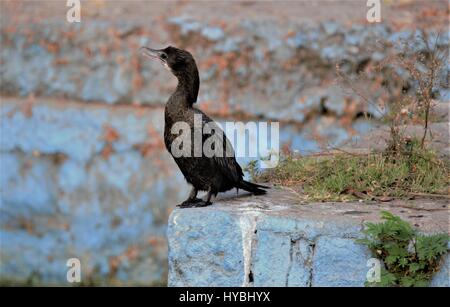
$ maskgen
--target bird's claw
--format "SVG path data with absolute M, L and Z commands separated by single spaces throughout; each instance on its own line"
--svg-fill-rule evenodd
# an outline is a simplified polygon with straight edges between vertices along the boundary
M 196 199 L 188 200 L 187 200 L 177 206 L 177 207 L 184 208 L 200 207 L 204 207 L 208 206 L 212 204 L 210 201 L 205 201 L 201 199 L 195 198 Z
M 200 202 L 195 204 L 195 207 L 204 207 L 209 206 L 213 203 L 209 201 L 203 201 L 203 200 Z

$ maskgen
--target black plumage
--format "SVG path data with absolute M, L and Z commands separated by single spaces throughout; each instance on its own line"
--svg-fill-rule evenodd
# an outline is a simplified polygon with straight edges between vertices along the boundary
M 184 50 L 169 46 L 167 48 L 158 50 L 142 47 L 141 51 L 145 55 L 158 60 L 176 76 L 178 80 L 177 88 L 168 101 L 165 108 L 165 120 L 164 139 L 166 148 L 171 154 L 186 179 L 193 187 L 188 199 L 178 206 L 185 207 L 196 207 L 210 205 L 212 195 L 216 196 L 220 192 L 224 192 L 234 188 L 246 190 L 254 194 L 264 194 L 267 187 L 245 181 L 242 170 L 235 158 L 231 144 L 219 126 L 210 118 L 200 110 L 193 107 L 197 99 L 200 83 L 198 70 L 194 59 L 190 53 Z M 172 145 L 178 135 L 173 133 L 172 128 L 174 123 L 183 122 L 188 124 L 191 131 L 191 151 L 189 156 L 174 155 Z M 222 150 L 221 154 L 211 155 L 206 156 L 202 150 L 206 140 L 213 137 L 214 145 Z M 194 117 L 201 118 L 202 136 L 200 143 L 194 143 L 194 135 L 200 127 L 194 124 Z M 197 198 L 197 191 L 207 191 L 206 201 Z M 203 129 L 207 124 L 212 127 L 210 134 L 204 134 Z M 200 156 L 195 156 L 195 146 L 202 146 L 200 150 Z

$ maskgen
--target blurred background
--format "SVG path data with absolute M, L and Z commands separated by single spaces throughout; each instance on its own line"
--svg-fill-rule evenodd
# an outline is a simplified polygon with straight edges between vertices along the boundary
M 350 76 L 388 59 L 390 45 L 379 46 L 379 40 L 392 43 L 414 36 L 418 27 L 427 29 L 435 36 L 444 27 L 445 31 L 436 41 L 441 48 L 448 48 L 448 1 L 382 1 L 381 23 L 369 23 L 366 18 L 368 8 L 365 1 L 81 1 L 81 23 L 68 23 L 66 1 L 2 1 L 0 27 L 1 119 L 0 284 L 66 285 L 67 258 L 80 258 L 83 285 L 165 285 L 167 278 L 167 246 L 165 236 L 167 219 L 172 209 L 189 193 L 189 187 L 164 147 L 162 138 L 164 105 L 176 85 L 176 79 L 156 62 L 147 61 L 136 52 L 140 46 L 162 48 L 171 45 L 189 50 L 195 57 L 200 70 L 201 84 L 197 106 L 217 120 L 259 120 L 280 122 L 280 138 L 283 150 L 310 154 L 329 148 L 366 133 L 377 123 L 365 118 L 364 113 L 376 119 L 378 115 L 356 95 L 345 91 L 336 80 L 336 63 Z M 365 88 L 376 88 L 391 81 L 389 72 L 374 75 Z M 442 102 L 449 101 L 447 82 L 437 89 L 436 99 Z M 240 159 L 242 167 L 249 161 Z

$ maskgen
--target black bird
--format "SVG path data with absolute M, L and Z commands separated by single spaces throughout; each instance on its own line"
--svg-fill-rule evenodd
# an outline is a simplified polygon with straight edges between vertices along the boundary
M 157 50 L 144 47 L 140 49 L 143 55 L 158 60 L 175 75 L 178 80 L 178 84 L 175 91 L 170 97 L 165 106 L 165 120 L 164 139 L 166 148 L 171 154 L 186 179 L 193 187 L 188 199 L 177 206 L 184 207 L 201 207 L 210 205 L 212 195 L 216 196 L 220 192 L 224 192 L 233 188 L 242 189 L 258 195 L 265 194 L 268 187 L 248 182 L 243 179 L 243 172 L 236 160 L 231 144 L 223 132 L 214 121 L 200 110 L 192 107 L 197 100 L 200 83 L 199 75 L 196 63 L 193 57 L 188 51 L 170 46 L 164 49 Z M 188 124 L 191 130 L 192 141 L 196 130 L 201 129 L 202 140 L 200 144 L 193 143 L 189 156 L 183 156 L 175 155 L 171 145 L 178 135 L 171 132 L 173 125 L 178 122 L 184 122 Z M 211 136 L 215 145 L 210 147 L 214 149 L 216 145 L 222 149 L 221 154 L 205 155 L 202 149 L 205 142 Z M 198 191 L 207 191 L 206 201 L 197 198 Z M 204 134 L 203 129 L 207 124 L 213 127 L 210 134 Z M 201 127 L 194 125 L 194 116 L 201 117 Z M 195 146 L 202 146 L 200 156 L 194 154 Z

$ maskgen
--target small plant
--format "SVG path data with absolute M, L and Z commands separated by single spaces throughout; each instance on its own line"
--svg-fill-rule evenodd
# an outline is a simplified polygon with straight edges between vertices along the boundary
M 388 42 L 379 42 L 381 48 L 393 47 L 384 61 L 367 63 L 364 68 L 356 70 L 356 77 L 352 77 L 337 63 L 336 68 L 338 82 L 344 89 L 348 89 L 352 94 L 357 96 L 366 107 L 372 109 L 390 129 L 390 136 L 388 140 L 388 149 L 392 155 L 399 155 L 402 147 L 407 140 L 405 133 L 406 126 L 420 122 L 423 126 L 423 132 L 420 141 L 421 148 L 425 148 L 425 142 L 427 134 L 431 135 L 429 128 L 431 112 L 434 106 L 433 102 L 438 96 L 438 87 L 448 88 L 448 82 L 446 60 L 448 56 L 448 48 L 439 48 L 440 35 L 432 35 L 423 29 L 416 35 L 405 41 L 398 42 L 393 45 Z M 367 84 L 372 84 L 368 88 Z
M 441 81 L 439 78 L 446 67 L 445 63 L 448 56 L 448 47 L 443 50 L 439 50 L 438 46 L 438 42 L 440 38 L 440 32 L 432 39 L 427 31 L 422 31 L 416 43 L 420 43 L 423 47 L 421 51 L 413 53 L 413 55 L 400 54 L 397 58 L 398 66 L 408 72 L 411 78 L 417 86 L 416 92 L 417 102 L 417 108 L 423 115 L 423 135 L 421 139 L 421 147 L 423 148 L 425 144 L 425 140 L 429 127 L 429 118 L 430 112 L 433 106 L 433 99 L 436 89 Z M 411 45 L 406 45 L 406 48 L 411 48 Z M 448 86 L 448 80 L 445 80 L 447 84 Z
M 258 160 L 251 160 L 244 168 L 243 170 L 248 173 L 252 181 L 255 181 L 258 177 L 260 173 L 258 166 Z
M 357 240 L 358 243 L 367 245 L 374 255 L 385 264 L 381 271 L 381 278 L 380 282 L 367 283 L 367 286 L 402 286 L 407 287 L 416 286 L 420 287 L 427 286 L 432 276 L 438 269 L 441 256 L 447 253 L 447 247 L 449 239 L 448 234 L 443 234 L 423 235 L 416 232 L 409 223 L 387 211 L 381 211 L 381 217 L 385 222 L 377 223 L 367 223 L 364 232 L 367 238 Z

